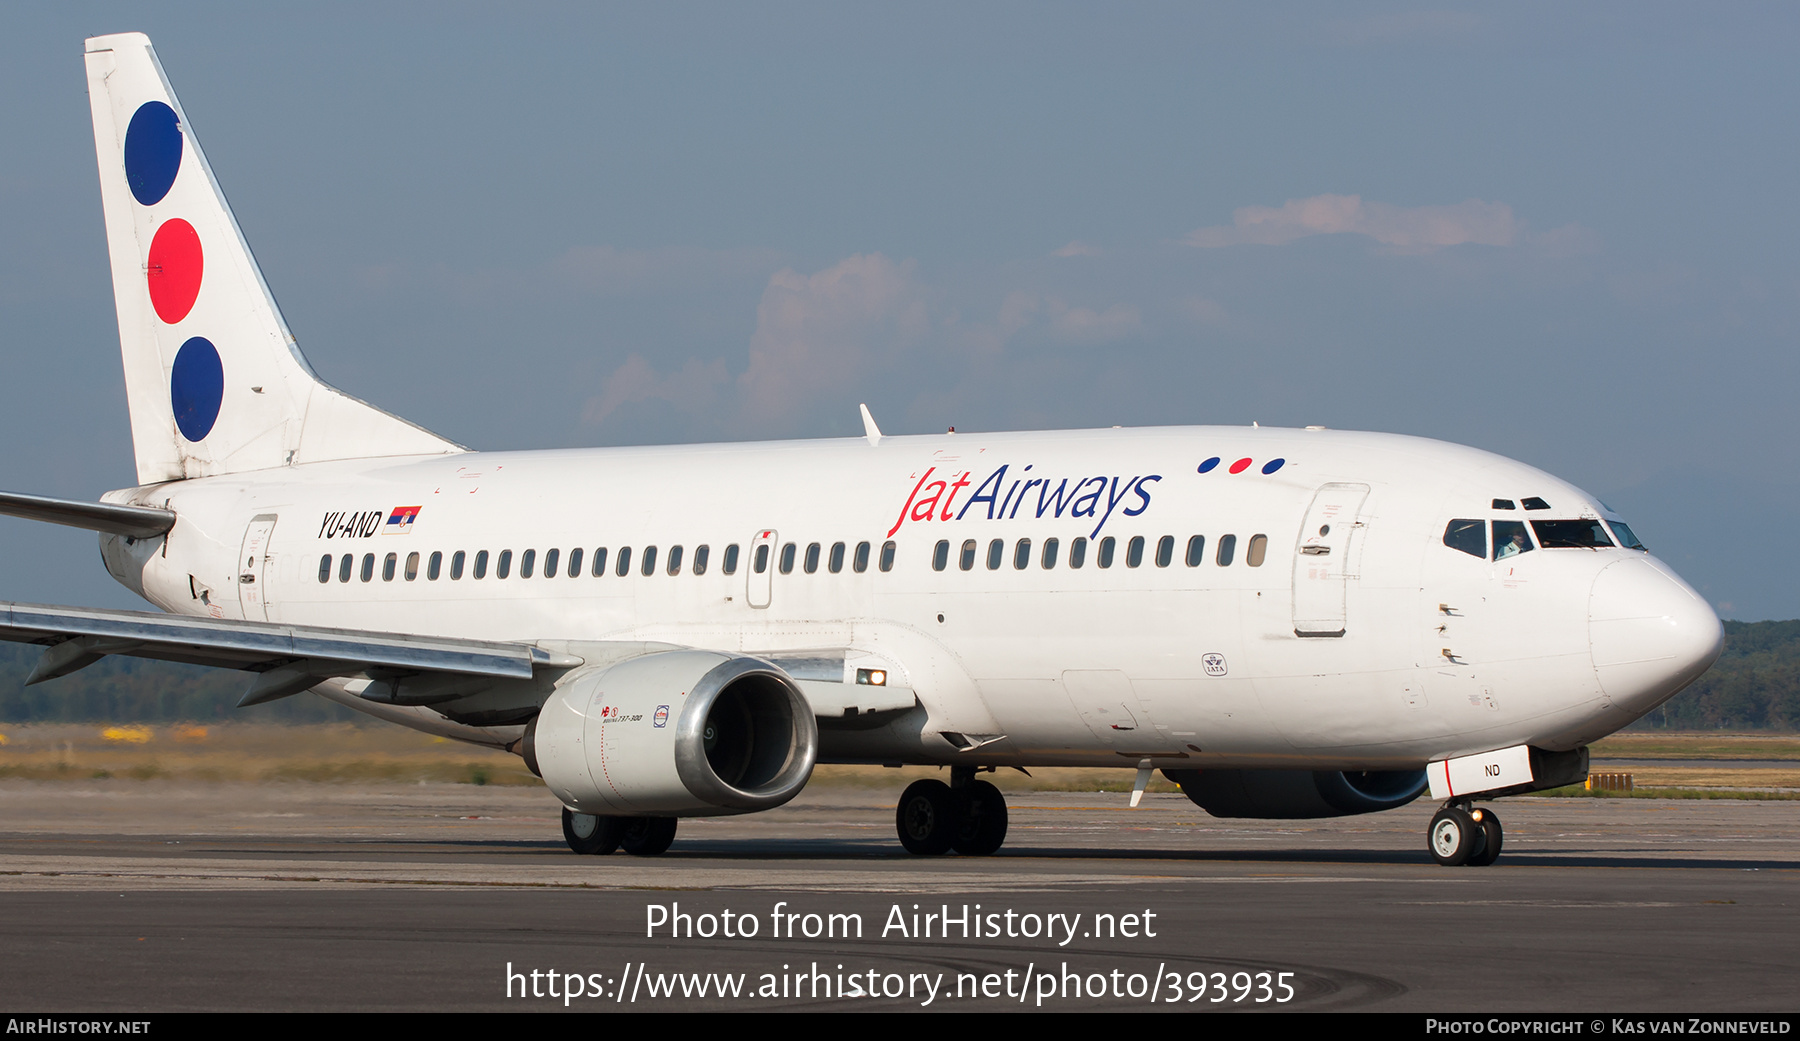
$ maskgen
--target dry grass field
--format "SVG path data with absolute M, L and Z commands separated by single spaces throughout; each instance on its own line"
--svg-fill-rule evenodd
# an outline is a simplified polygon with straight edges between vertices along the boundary
M 91 779 L 172 779 L 226 782 L 443 782 L 508 785 L 539 785 L 518 757 L 386 725 L 144 724 L 0 724 L 0 778 L 79 781 Z M 1595 759 L 1683 760 L 1679 765 L 1631 767 L 1639 795 L 1760 791 L 1776 797 L 1800 797 L 1800 735 L 1635 733 L 1612 736 L 1594 747 Z M 1130 767 L 1115 769 L 1047 768 L 1030 771 L 1003 770 L 988 777 L 1007 791 L 1130 791 L 1134 774 Z M 812 785 L 898 789 L 911 778 L 939 775 L 935 769 L 822 765 L 815 771 Z M 1150 791 L 1178 791 L 1158 774 Z M 1762 765 L 1772 761 L 1792 761 L 1792 768 Z M 1758 761 L 1756 768 L 1732 765 L 1745 760 Z

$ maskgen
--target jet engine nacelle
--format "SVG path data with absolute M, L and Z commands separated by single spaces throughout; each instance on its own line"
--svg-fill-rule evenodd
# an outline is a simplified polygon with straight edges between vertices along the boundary
M 1165 775 L 1180 786 L 1189 799 L 1215 817 L 1256 818 L 1311 818 L 1358 814 L 1397 808 L 1414 800 L 1428 788 L 1424 770 L 1381 771 L 1225 770 L 1164 770 Z
M 598 816 L 697 816 L 766 810 L 786 803 L 805 786 L 817 757 L 818 731 L 811 707 L 793 680 L 777 666 L 752 658 L 686 650 L 652 653 L 593 670 L 578 670 L 560 681 L 528 733 L 524 755 L 555 795 L 572 811 Z

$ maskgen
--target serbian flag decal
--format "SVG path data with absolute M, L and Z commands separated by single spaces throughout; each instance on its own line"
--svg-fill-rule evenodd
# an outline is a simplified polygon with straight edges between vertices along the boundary
M 385 533 L 390 534 L 408 534 L 423 506 L 395 507 L 390 513 L 385 526 Z

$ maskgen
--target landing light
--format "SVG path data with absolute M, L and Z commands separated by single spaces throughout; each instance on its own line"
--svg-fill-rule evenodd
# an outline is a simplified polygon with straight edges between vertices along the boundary
M 886 685 L 887 673 L 883 669 L 858 669 L 856 673 L 856 684 L 861 685 L 869 685 L 882 686 Z

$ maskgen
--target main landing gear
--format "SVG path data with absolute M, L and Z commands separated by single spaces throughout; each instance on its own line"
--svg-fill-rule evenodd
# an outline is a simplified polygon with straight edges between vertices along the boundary
M 1488 807 L 1471 808 L 1467 802 L 1446 803 L 1433 818 L 1428 831 L 1428 845 L 1436 862 L 1445 866 L 1488 866 L 1498 858 L 1503 842 L 1503 830 L 1498 816 Z
M 575 853 L 586 855 L 607 855 L 622 847 L 627 853 L 640 856 L 650 856 L 664 853 L 673 841 L 677 828 L 677 820 L 673 818 L 636 818 L 601 816 L 575 813 L 564 807 L 562 813 L 563 832 L 566 842 Z
M 976 767 L 953 766 L 950 786 L 935 779 L 917 780 L 904 791 L 897 808 L 896 823 L 900 841 L 908 852 L 925 855 L 939 855 L 953 849 L 964 855 L 983 856 L 994 854 L 1004 842 L 1007 829 L 1007 811 L 1003 794 L 991 783 L 975 779 Z

